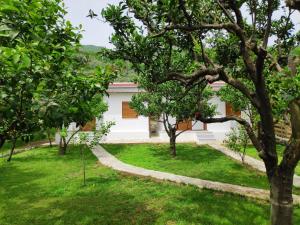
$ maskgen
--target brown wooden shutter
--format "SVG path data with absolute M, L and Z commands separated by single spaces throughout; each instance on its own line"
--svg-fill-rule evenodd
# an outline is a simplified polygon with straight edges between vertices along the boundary
M 138 116 L 137 112 L 134 109 L 130 108 L 129 103 L 130 102 L 122 102 L 122 118 L 137 118 Z
M 192 130 L 192 121 L 190 120 L 186 120 L 181 122 L 177 125 L 177 130 Z
M 240 117 L 241 115 L 241 111 L 234 111 L 232 105 L 230 103 L 226 103 L 226 116 L 236 116 Z
M 93 119 L 93 120 L 86 123 L 86 124 L 82 129 L 82 131 L 91 131 L 95 130 L 96 126 L 96 119 Z

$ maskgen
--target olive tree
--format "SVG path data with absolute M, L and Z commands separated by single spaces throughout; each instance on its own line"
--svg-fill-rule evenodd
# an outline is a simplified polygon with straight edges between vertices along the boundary
M 142 46 L 139 39 L 135 39 L 137 33 L 143 36 L 157 40 L 175 40 L 176 49 L 189 52 L 185 59 L 195 61 L 195 67 L 188 70 L 178 70 L 173 68 L 165 73 L 156 74 L 150 73 L 154 82 L 161 83 L 171 80 L 177 80 L 184 86 L 189 86 L 204 81 L 208 83 L 222 81 L 242 94 L 251 104 L 257 113 L 260 126 L 259 132 L 255 132 L 248 121 L 240 117 L 235 116 L 217 117 L 199 117 L 201 121 L 207 123 L 217 123 L 229 121 L 236 121 L 244 127 L 259 156 L 265 164 L 267 177 L 270 184 L 271 224 L 292 224 L 293 204 L 292 194 L 294 170 L 300 158 L 300 98 L 299 73 L 296 69 L 298 56 L 290 54 L 293 48 L 299 44 L 299 36 L 291 17 L 295 12 L 277 0 L 258 1 L 254 0 L 224 0 L 220 1 L 188 0 L 158 0 L 146 1 L 124 0 L 117 6 L 109 6 L 104 16 L 113 25 L 115 33 L 111 41 L 115 41 L 118 36 L 122 37 L 115 47 L 123 51 L 123 46 L 127 46 L 134 41 L 138 46 Z M 276 140 L 274 126 L 277 118 L 284 114 L 288 114 L 292 127 L 292 134 L 280 162 L 276 148 Z M 297 1 L 287 1 L 294 8 L 298 8 Z M 272 16 L 275 12 L 281 14 L 278 20 Z M 140 59 L 141 63 L 148 64 L 147 60 Z M 132 51 L 138 51 L 142 48 L 132 48 Z M 145 50 L 147 54 L 147 47 L 143 46 Z M 269 42 L 272 36 L 273 43 Z
M 214 93 L 208 88 L 206 91 L 200 90 L 205 88 L 204 84 L 193 87 L 193 90 L 186 91 L 178 82 L 170 81 L 163 84 L 153 87 L 153 83 L 149 82 L 145 86 L 152 86 L 152 88 L 144 89 L 148 92 L 143 92 L 136 94 L 132 97 L 131 106 L 141 115 L 151 117 L 162 123 L 170 141 L 170 154 L 175 157 L 177 153 L 176 150 L 176 140 L 179 135 L 193 127 L 187 127 L 182 130 L 179 130 L 180 123 L 193 120 L 199 113 L 204 114 L 207 116 L 212 116 L 215 112 L 215 106 L 207 103 Z M 143 84 L 139 83 L 139 84 L 142 89 Z M 203 92 L 203 94 L 198 94 Z
M 84 62 L 78 57 L 79 41 L 81 37 L 79 28 L 73 27 L 71 23 L 63 18 L 66 13 L 62 0 L 34 0 L 30 1 L 2 0 L 0 10 L 0 148 L 8 140 L 12 140 L 13 144 L 8 161 L 10 161 L 13 154 L 17 138 L 42 128 L 62 127 L 63 124 L 68 125 L 69 121 L 73 121 L 82 126 L 89 120 L 104 110 L 92 106 L 96 99 L 101 106 L 101 98 L 108 86 L 113 70 L 109 68 L 98 68 L 96 72 L 89 74 L 84 73 L 81 68 L 84 68 Z M 65 148 L 61 148 L 63 153 Z
M 64 20 L 65 11 L 61 1 L 47 0 L 19 1 L 15 0 L 5 0 L 1 2 L 0 13 L 0 117 L 0 148 L 8 138 L 14 143 L 8 161 L 10 161 L 17 138 L 34 130 L 39 129 L 41 121 L 38 115 L 42 105 L 49 103 L 48 101 L 41 102 L 39 93 L 44 91 L 54 90 L 57 86 L 61 85 L 61 77 L 66 75 L 69 71 L 67 65 L 72 64 L 70 57 L 73 53 L 75 48 L 78 43 L 80 36 L 72 25 Z

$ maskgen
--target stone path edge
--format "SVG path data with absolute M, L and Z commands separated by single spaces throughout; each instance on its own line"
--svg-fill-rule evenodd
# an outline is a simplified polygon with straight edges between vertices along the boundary
M 92 149 L 93 154 L 97 157 L 100 163 L 106 166 L 118 171 L 123 172 L 134 175 L 145 177 L 150 177 L 155 179 L 169 181 L 181 184 L 192 185 L 204 189 L 202 188 L 218 191 L 231 193 L 247 197 L 252 198 L 269 201 L 269 191 L 267 190 L 261 189 L 230 184 L 213 181 L 206 180 L 195 178 L 164 172 L 152 170 L 147 169 L 127 164 L 119 160 L 111 154 L 105 150 L 102 146 L 98 145 Z M 300 196 L 293 194 L 294 204 L 300 205 Z
M 226 155 L 231 158 L 236 160 L 240 162 L 242 162 L 241 158 L 239 154 L 235 152 L 220 144 L 213 143 L 209 143 L 208 145 Z M 244 163 L 253 168 L 257 170 L 265 173 L 266 171 L 264 163 L 262 161 L 246 155 L 244 161 Z M 300 176 L 296 175 L 294 175 L 294 178 L 293 183 L 295 187 L 300 187 Z

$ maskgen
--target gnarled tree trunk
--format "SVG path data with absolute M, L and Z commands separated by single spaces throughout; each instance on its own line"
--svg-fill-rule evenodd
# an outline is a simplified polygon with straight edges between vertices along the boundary
M 292 220 L 293 216 L 293 199 L 292 195 L 294 170 L 284 170 L 279 168 L 271 179 L 270 182 L 271 187 L 270 191 L 271 211 L 271 225 L 291 225 L 293 224 Z

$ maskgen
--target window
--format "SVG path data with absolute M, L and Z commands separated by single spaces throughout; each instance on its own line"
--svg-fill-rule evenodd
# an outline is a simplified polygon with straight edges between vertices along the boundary
M 86 123 L 86 124 L 82 129 L 82 131 L 94 131 L 96 127 L 96 119 L 93 119 L 93 120 Z
M 130 107 L 129 102 L 122 102 L 122 118 L 138 118 L 138 115 L 136 111 Z
M 226 116 L 236 116 L 240 117 L 241 116 L 241 112 L 239 111 L 234 111 L 232 105 L 230 103 L 226 103 Z
M 192 130 L 192 121 L 190 120 L 187 120 L 183 121 L 179 123 L 178 122 L 177 129 L 178 130 L 182 130 L 180 131 L 185 130 Z

